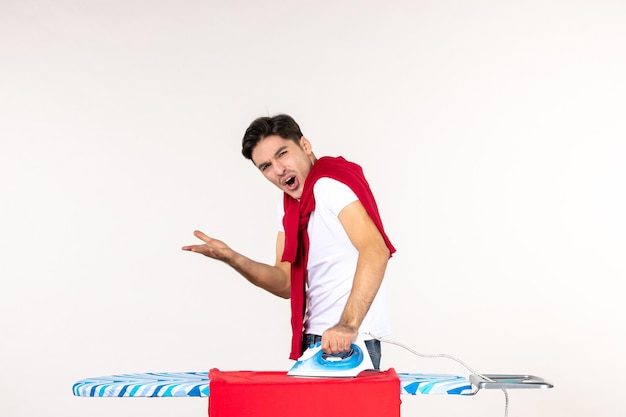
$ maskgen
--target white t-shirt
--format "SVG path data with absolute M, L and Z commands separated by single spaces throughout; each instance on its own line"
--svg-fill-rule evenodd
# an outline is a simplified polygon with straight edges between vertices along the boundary
M 308 258 L 308 275 L 306 296 L 307 304 L 304 327 L 306 333 L 321 335 L 324 331 L 338 323 L 351 290 L 359 252 L 351 243 L 338 217 L 339 213 L 349 204 L 359 199 L 347 185 L 333 179 L 324 177 L 318 180 L 314 185 L 315 209 L 311 214 L 307 229 L 310 243 Z M 390 334 L 390 328 L 386 300 L 384 280 L 359 330 L 360 333 L 370 332 L 377 336 L 386 336 Z M 282 220 L 284 213 L 283 201 L 281 196 L 279 207 L 279 230 L 284 231 Z M 372 339 L 369 335 L 363 339 Z

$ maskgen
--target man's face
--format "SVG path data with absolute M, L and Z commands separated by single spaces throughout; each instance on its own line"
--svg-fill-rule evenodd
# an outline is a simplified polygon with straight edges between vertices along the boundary
M 252 151 L 252 161 L 268 180 L 295 199 L 299 199 L 301 196 L 305 180 L 315 160 L 310 143 L 306 138 L 302 137 L 299 142 L 300 146 L 291 140 L 283 138 L 277 135 L 271 135 L 261 140 Z

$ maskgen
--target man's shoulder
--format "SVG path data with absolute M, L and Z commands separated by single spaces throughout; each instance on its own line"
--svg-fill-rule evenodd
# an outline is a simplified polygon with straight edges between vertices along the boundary
M 347 190 L 351 191 L 350 187 L 345 183 L 338 179 L 333 178 L 329 177 L 320 177 L 316 182 L 313 187 L 314 193 L 321 192 L 328 192 L 343 191 Z
M 324 177 L 317 181 L 313 190 L 316 202 L 316 206 L 328 207 L 331 212 L 338 212 L 345 206 L 354 201 L 358 200 L 358 197 L 350 187 L 341 181 L 328 177 Z

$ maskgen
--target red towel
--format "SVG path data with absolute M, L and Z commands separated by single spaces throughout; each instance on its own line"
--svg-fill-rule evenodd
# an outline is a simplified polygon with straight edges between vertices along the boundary
M 306 271 L 309 243 L 307 229 L 310 214 L 315 210 L 315 201 L 313 193 L 313 187 L 317 180 L 324 177 L 332 178 L 349 186 L 356 195 L 378 228 L 392 255 L 395 250 L 384 231 L 375 199 L 365 178 L 361 167 L 340 157 L 322 157 L 316 161 L 306 179 L 301 197 L 299 201 L 285 193 L 284 198 L 285 214 L 283 218 L 283 222 L 285 233 L 285 246 L 282 259 L 291 263 L 291 310 L 292 342 L 290 359 L 298 359 L 302 353 L 302 344 L 303 323 L 305 308 L 305 293 Z

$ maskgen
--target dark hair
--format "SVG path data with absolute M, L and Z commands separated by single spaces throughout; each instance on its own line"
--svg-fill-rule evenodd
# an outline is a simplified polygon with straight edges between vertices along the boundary
M 252 159 L 252 153 L 257 144 L 267 136 L 277 135 L 285 139 L 292 140 L 298 144 L 300 139 L 303 135 L 298 124 L 291 116 L 284 114 L 279 114 L 272 117 L 260 117 L 256 119 L 250 124 L 245 133 L 242 140 L 242 154 L 247 159 Z

